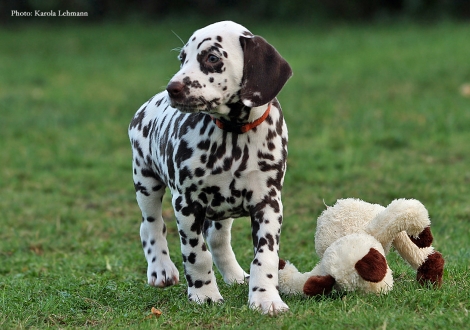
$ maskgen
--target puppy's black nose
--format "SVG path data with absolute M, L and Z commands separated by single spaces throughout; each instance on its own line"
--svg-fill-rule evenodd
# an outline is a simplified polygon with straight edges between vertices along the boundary
M 169 83 L 166 89 L 169 94 L 170 97 L 174 99 L 178 99 L 183 97 L 183 92 L 185 85 L 182 83 L 178 81 L 174 81 Z

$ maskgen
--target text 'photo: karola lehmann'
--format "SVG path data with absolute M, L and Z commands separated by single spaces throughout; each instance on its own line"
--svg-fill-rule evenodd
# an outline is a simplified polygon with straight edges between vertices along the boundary
M 25 11 L 11 10 L 11 16 L 14 17 L 86 17 L 88 16 L 88 12 L 69 11 L 67 10 L 64 11 L 60 10 L 53 10 L 45 11 L 39 10 L 29 11 Z

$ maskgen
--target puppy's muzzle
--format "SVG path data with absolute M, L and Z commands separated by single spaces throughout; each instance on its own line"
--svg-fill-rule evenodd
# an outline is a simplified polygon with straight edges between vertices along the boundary
M 176 81 L 174 81 L 169 83 L 166 89 L 173 103 L 174 102 L 179 103 L 184 100 L 185 96 L 185 91 L 184 91 L 186 86 L 182 82 Z

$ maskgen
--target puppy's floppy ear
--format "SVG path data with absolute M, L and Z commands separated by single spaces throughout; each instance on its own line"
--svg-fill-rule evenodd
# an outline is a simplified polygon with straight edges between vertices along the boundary
M 281 56 L 274 47 L 269 44 L 266 40 L 259 36 L 241 36 L 239 41 L 244 52 L 244 59 L 243 76 L 240 94 L 241 100 L 245 106 L 252 107 L 260 106 L 269 102 L 275 98 L 289 78 L 292 76 L 292 71 L 289 65 Z

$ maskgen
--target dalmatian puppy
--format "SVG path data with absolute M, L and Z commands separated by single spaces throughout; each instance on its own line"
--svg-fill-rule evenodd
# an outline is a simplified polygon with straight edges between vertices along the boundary
M 170 258 L 166 237 L 167 230 L 162 217 L 162 199 L 167 186 L 171 192 L 173 207 L 179 232 L 185 277 L 187 282 L 189 300 L 197 302 L 222 302 L 212 267 L 213 261 L 227 283 L 244 283 L 249 277 L 249 305 L 265 313 L 273 314 L 289 309 L 278 293 L 278 254 L 283 212 L 281 194 L 286 166 L 287 148 L 287 128 L 276 96 L 292 74 L 291 68 L 275 49 L 261 37 L 253 35 L 244 27 L 228 20 L 210 25 L 195 32 L 180 51 L 181 68 L 168 83 L 166 90 L 154 96 L 138 110 L 129 127 L 129 135 L 133 151 L 133 177 L 138 204 L 142 212 L 141 241 L 148 264 L 148 284 L 159 287 L 171 286 L 179 282 L 179 273 Z M 232 250 L 230 229 L 234 218 L 250 215 L 255 258 L 250 265 L 250 278 L 239 265 Z

